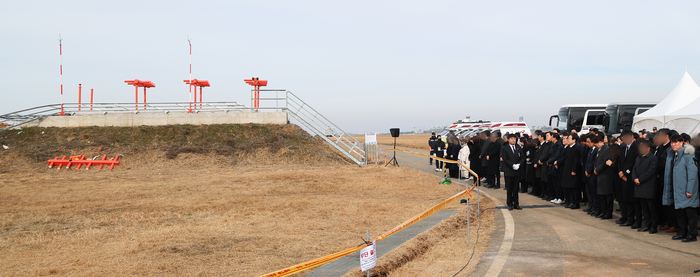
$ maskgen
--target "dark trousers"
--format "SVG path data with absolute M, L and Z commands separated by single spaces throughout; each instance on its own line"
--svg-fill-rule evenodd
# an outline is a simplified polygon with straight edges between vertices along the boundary
M 698 217 L 696 208 L 686 208 L 684 209 L 676 209 L 676 217 L 679 225 L 680 231 L 678 231 L 678 236 L 688 236 L 697 237 L 698 233 L 697 234 Z
M 566 188 L 564 189 L 566 192 L 566 202 L 569 203 L 576 205 L 579 205 L 580 197 L 580 192 L 578 188 Z
M 626 222 L 630 220 L 630 218 L 628 218 L 629 213 L 628 208 L 628 204 L 627 202 L 619 201 L 618 199 L 618 205 L 620 209 L 621 215 L 620 221 Z M 621 199 L 620 197 L 619 199 Z
M 487 174 L 486 176 L 487 180 L 487 184 L 490 186 L 495 186 L 495 175 L 493 174 Z
M 510 206 L 518 206 L 519 204 L 518 185 L 519 177 L 513 176 L 505 176 L 505 187 L 507 191 L 507 205 Z
M 431 150 L 430 153 L 430 165 L 434 164 L 433 163 L 433 159 L 432 156 L 435 155 L 435 151 Z
M 600 212 L 601 210 L 601 198 L 598 196 L 597 191 L 597 179 L 593 178 L 588 178 L 589 198 L 589 206 L 593 208 L 591 209 L 596 212 Z
M 557 199 L 565 199 L 562 187 L 560 185 L 560 181 L 559 176 L 552 176 L 552 186 L 553 196 Z
M 459 164 L 455 163 L 450 163 L 447 165 L 449 169 L 449 174 L 451 178 L 458 178 L 460 177 Z M 457 161 L 455 158 L 454 161 Z
M 662 205 L 662 208 L 664 212 L 666 220 L 666 224 L 670 227 L 674 227 L 679 228 L 679 223 L 678 223 L 676 211 L 673 205 L 669 206 Z
M 541 181 L 543 182 L 541 182 L 543 193 L 545 196 L 552 197 L 552 195 L 550 189 L 551 184 L 551 180 L 548 182 Z
M 559 199 L 559 194 L 558 196 L 557 190 L 559 185 L 558 180 L 558 176 L 552 176 L 554 175 L 550 176 L 551 180 L 548 184 L 548 186 L 549 196 L 556 199 Z
M 436 159 L 435 162 L 436 168 L 443 168 L 444 162 Z M 436 157 L 441 158 L 443 158 L 443 155 L 438 155 L 440 154 L 436 155 Z
M 601 211 L 605 217 L 612 217 L 613 210 L 614 200 L 613 194 L 607 194 L 603 195 L 598 195 L 600 196 L 601 204 Z
M 654 199 L 640 199 L 641 206 L 645 220 L 645 227 L 649 228 L 652 230 L 657 230 L 658 221 L 659 217 L 659 210 Z
M 639 202 L 622 202 L 621 205 L 623 204 L 626 205 L 627 217 L 626 215 L 627 221 L 627 222 L 632 223 L 637 226 L 641 226 L 642 220 L 642 210 L 641 203 Z M 622 209 L 621 207 L 621 211 L 622 213 Z
M 499 173 L 495 175 L 496 181 L 496 186 L 499 187 L 501 186 L 501 174 L 499 171 Z
M 533 195 L 537 196 L 541 195 L 542 191 L 540 186 L 541 184 L 540 179 L 536 178 L 535 178 L 533 182 L 533 186 L 532 193 Z
M 528 192 L 529 184 L 528 182 L 524 180 L 520 180 L 520 192 L 525 193 L 527 193 Z
M 589 202 L 590 200 L 589 195 L 591 195 L 588 191 L 588 185 L 587 178 L 584 176 L 582 176 L 579 185 L 580 185 L 578 190 L 581 196 L 582 193 L 582 197 L 580 201 L 584 201 Z M 582 172 L 578 174 L 584 174 Z

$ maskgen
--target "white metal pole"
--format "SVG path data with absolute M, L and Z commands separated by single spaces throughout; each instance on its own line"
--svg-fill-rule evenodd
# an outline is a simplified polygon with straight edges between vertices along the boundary
M 65 115 L 64 111 L 63 94 L 63 83 L 62 64 L 62 39 L 60 33 L 59 34 L 59 46 L 60 66 L 60 86 L 61 100 L 60 98 L 61 108 L 60 115 Z
M 467 203 L 467 216 L 468 234 L 468 249 L 470 246 L 470 219 L 469 202 L 469 198 L 466 199 Z
M 370 239 L 370 231 L 368 228 L 367 233 L 367 240 L 369 243 Z M 367 277 L 370 277 L 370 269 L 368 269 L 367 272 Z
M 188 35 L 187 38 L 189 46 L 189 103 L 190 101 L 189 106 L 190 104 L 189 112 L 192 112 L 192 98 L 193 100 L 192 91 L 192 47 L 190 39 Z

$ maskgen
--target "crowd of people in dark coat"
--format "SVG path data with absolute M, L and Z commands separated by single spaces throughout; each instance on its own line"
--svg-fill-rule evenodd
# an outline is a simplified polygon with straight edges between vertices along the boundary
M 515 134 L 502 135 L 485 131 L 476 136 L 458 139 L 452 134 L 448 135 L 447 148 L 441 139 L 432 138 L 431 149 L 444 149 L 442 155 L 433 155 L 461 161 L 483 178 L 484 188 L 501 189 L 501 172 L 504 177 L 504 188 L 507 192 L 507 203 L 509 210 L 520 209 L 518 193 L 527 193 L 570 209 L 580 209 L 582 204 L 586 207 L 583 211 L 589 215 L 604 220 L 613 219 L 614 202 L 617 201 L 621 216 L 614 223 L 643 232 L 656 233 L 660 230 L 676 234 L 672 239 L 687 242 L 697 241 L 698 209 L 700 209 L 698 160 L 700 156 L 700 135 L 692 139 L 689 135 L 666 129 L 639 132 L 625 131 L 617 137 L 605 134 L 594 128 L 581 136 L 575 131 L 565 133 L 555 129 L 550 132 L 536 131 L 532 137 Z M 468 175 L 459 169 L 459 165 L 451 164 L 449 171 L 452 178 L 464 178 Z

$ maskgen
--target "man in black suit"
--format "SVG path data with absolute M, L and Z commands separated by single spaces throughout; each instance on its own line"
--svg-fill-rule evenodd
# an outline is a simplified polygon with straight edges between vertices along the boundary
M 587 160 L 587 156 L 589 151 L 588 145 L 586 141 L 588 134 L 580 136 L 578 141 L 579 145 L 580 153 L 580 162 L 579 160 L 580 165 L 578 174 L 579 178 L 579 186 L 578 191 L 582 194 L 581 203 L 588 203 L 589 199 L 588 187 L 587 178 L 584 173 L 585 169 L 585 164 Z
M 500 183 L 496 183 L 496 175 L 500 175 L 499 167 L 500 165 L 500 150 L 502 146 L 497 142 L 499 136 L 495 133 L 492 133 L 489 140 L 490 142 L 486 153 L 487 167 L 486 173 L 488 185 L 487 188 L 492 188 L 496 189 L 500 188 Z
M 545 141 L 544 133 L 540 132 L 536 132 L 539 146 L 536 151 L 533 159 L 533 163 L 535 178 L 534 177 L 533 188 L 531 194 L 538 197 L 542 197 L 543 193 L 542 186 L 544 182 L 542 180 L 542 172 L 541 167 L 539 163 L 541 155 L 542 155 L 543 145 Z
M 656 187 L 656 173 L 658 161 L 656 157 L 652 155 L 652 143 L 647 140 L 642 140 L 639 145 L 639 155 L 636 160 L 632 175 L 633 182 L 635 183 L 635 196 L 639 198 L 642 206 L 643 214 L 645 219 L 645 226 L 637 231 L 642 232 L 648 231 L 651 235 L 652 234 L 657 232 L 658 214 L 658 208 L 656 204 L 653 200 L 656 195 L 655 191 Z
M 541 154 L 537 165 L 540 171 L 540 182 L 542 189 L 542 193 L 541 198 L 548 201 L 553 199 L 553 195 L 551 195 L 549 190 L 551 183 L 551 178 L 549 175 L 549 167 L 547 166 L 547 162 L 550 156 L 551 149 L 552 143 L 551 144 L 552 132 L 547 132 L 544 136 L 544 142 L 540 145 L 540 149 Z
M 561 170 L 561 186 L 565 193 L 565 207 L 572 209 L 579 209 L 580 205 L 579 203 L 580 199 L 579 180 L 580 169 L 581 165 L 580 160 L 581 151 L 578 142 L 579 137 L 576 133 L 568 134 L 564 140 L 566 150 L 563 159 L 557 160 L 557 165 Z
M 617 223 L 621 226 L 630 226 L 634 229 L 640 229 L 642 222 L 642 214 L 641 203 L 638 199 L 634 197 L 634 190 L 635 184 L 631 176 L 636 159 L 639 154 L 637 142 L 636 144 L 634 134 L 632 131 L 627 130 L 622 133 L 622 151 L 620 159 L 618 176 L 621 180 L 622 189 L 617 196 L 621 211 L 622 217 Z
M 656 196 L 655 198 L 657 206 L 661 208 L 661 212 L 659 214 L 659 223 L 664 226 L 658 229 L 671 233 L 679 231 L 679 226 L 676 218 L 675 209 L 673 206 L 663 206 L 661 202 L 663 192 L 665 173 L 665 169 L 668 150 L 671 147 L 670 142 L 670 138 L 674 132 L 666 128 L 659 129 L 654 137 L 654 143 L 656 147 L 654 154 L 658 159 L 657 168 L 657 181 Z
M 509 211 L 515 209 L 522 210 L 519 205 L 518 186 L 520 175 L 520 170 L 525 170 L 521 167 L 525 160 L 525 156 L 519 144 L 517 144 L 517 135 L 513 134 L 508 134 L 508 142 L 501 149 L 500 155 L 503 160 L 505 167 L 504 169 L 505 185 L 507 192 L 507 203 Z
M 486 157 L 487 150 L 491 143 L 490 136 L 490 131 L 484 131 L 479 134 L 482 143 L 481 148 L 481 152 L 479 156 L 481 160 L 481 164 L 483 168 L 483 172 L 486 172 L 486 169 L 488 165 L 488 161 Z
M 554 165 L 554 163 L 560 156 L 563 150 L 563 146 L 560 135 L 555 133 L 551 135 L 551 140 L 552 146 L 547 164 L 550 168 L 549 169 L 549 174 L 551 179 L 550 194 L 553 198 L 550 202 L 557 204 L 561 204 L 564 202 L 563 198 L 563 194 L 560 186 L 559 171 Z
M 589 148 L 585 165 L 584 171 L 587 178 L 588 185 L 589 199 L 589 207 L 587 211 L 589 215 L 596 216 L 601 213 L 600 200 L 597 193 L 597 176 L 594 172 L 596 158 L 598 153 L 598 149 L 593 141 L 597 141 L 597 135 L 589 135 L 586 139 Z
M 599 150 L 596 159 L 594 172 L 597 176 L 597 192 L 601 200 L 601 213 L 596 217 L 603 219 L 611 219 L 612 217 L 614 200 L 613 195 L 614 190 L 613 185 L 615 174 L 613 171 L 612 166 L 614 162 L 608 146 L 604 142 L 602 136 L 596 136 L 593 140 Z

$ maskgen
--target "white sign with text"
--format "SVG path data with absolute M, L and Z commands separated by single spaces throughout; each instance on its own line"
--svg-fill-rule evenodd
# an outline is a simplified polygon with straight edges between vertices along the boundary
M 366 134 L 365 137 L 365 144 L 372 145 L 376 145 L 377 143 L 377 139 L 376 134 Z
M 376 241 L 371 245 L 364 248 L 360 251 L 360 257 L 361 269 L 362 271 L 366 271 L 376 266 L 377 257 L 376 252 Z

